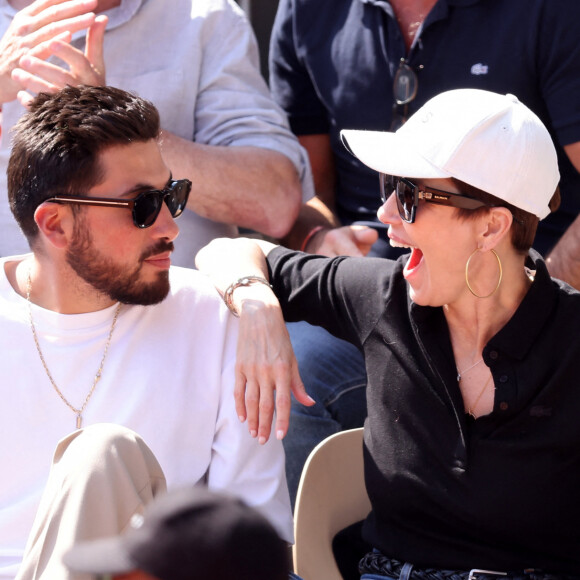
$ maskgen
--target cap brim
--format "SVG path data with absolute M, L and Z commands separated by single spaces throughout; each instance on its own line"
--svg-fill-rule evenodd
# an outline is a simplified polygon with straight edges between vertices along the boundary
M 137 566 L 129 559 L 122 536 L 117 537 L 100 539 L 88 542 L 79 543 L 63 556 L 63 561 L 72 571 L 95 574 L 116 574 L 128 572 L 135 570 Z
M 342 130 L 340 134 L 343 143 L 348 150 L 364 164 L 377 172 L 404 177 L 423 178 L 447 178 L 452 176 L 448 173 L 436 167 L 418 153 L 416 140 L 411 140 L 399 132 L 387 132 L 352 130 Z

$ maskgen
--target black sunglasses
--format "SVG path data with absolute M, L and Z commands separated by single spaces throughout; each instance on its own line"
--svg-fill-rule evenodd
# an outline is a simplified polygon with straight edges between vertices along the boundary
M 393 96 L 394 102 L 392 112 L 392 117 L 390 131 L 394 132 L 402 126 L 406 121 L 408 117 L 409 109 L 408 105 L 414 100 L 417 94 L 418 86 L 418 78 L 416 73 L 412 67 L 408 65 L 405 58 L 401 58 L 399 65 L 394 77 L 393 84 Z
M 71 195 L 66 194 L 49 198 L 45 201 L 54 203 L 75 204 L 109 207 L 127 208 L 132 210 L 132 216 L 134 225 L 139 228 L 147 228 L 154 224 L 161 210 L 163 202 L 165 202 L 173 218 L 179 217 L 185 208 L 192 186 L 191 181 L 184 179 L 176 180 L 170 179 L 166 187 L 162 190 L 151 190 L 142 192 L 132 199 L 128 200 L 116 198 L 95 197 Z
M 475 209 L 490 205 L 481 201 L 462 194 L 453 193 L 417 185 L 405 178 L 382 173 L 379 173 L 381 198 L 383 205 L 389 196 L 394 192 L 399 214 L 402 220 L 408 223 L 414 223 L 418 204 L 420 200 L 432 203 L 466 209 Z

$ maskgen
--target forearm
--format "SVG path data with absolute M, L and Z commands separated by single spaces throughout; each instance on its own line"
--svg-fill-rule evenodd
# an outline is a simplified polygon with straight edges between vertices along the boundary
M 299 215 L 288 235 L 281 240 L 281 244 L 292 249 L 300 249 L 304 250 L 304 244 L 309 234 L 317 229 L 326 230 L 332 229 L 340 226 L 340 222 L 327 205 L 326 205 L 316 196 L 301 206 Z M 312 241 L 311 237 L 308 242 Z
M 546 261 L 551 276 L 562 280 L 568 283 L 575 288 L 580 290 L 580 216 L 578 216 L 561 238 L 549 255 Z
M 299 143 L 304 147 L 308 154 L 312 170 L 315 188 L 317 196 L 301 206 L 299 216 L 288 235 L 281 240 L 282 244 L 293 249 L 306 250 L 306 241 L 310 248 L 313 236 L 308 237 L 312 232 L 325 231 L 342 226 L 334 211 L 336 180 L 334 162 L 334 157 L 330 143 L 330 138 L 328 134 L 316 134 L 298 136 Z
M 269 242 L 245 238 L 230 239 L 226 238 L 220 238 L 212 241 L 198 252 L 195 259 L 196 267 L 211 279 L 213 283 L 222 295 L 230 284 L 245 276 L 259 276 L 268 279 L 268 268 L 266 262 L 266 255 L 277 246 Z M 244 290 L 240 288 L 240 293 Z
M 287 157 L 278 152 L 257 147 L 215 146 L 198 144 L 164 131 L 161 142 L 162 153 L 175 178 L 189 177 L 193 184 L 188 207 L 203 217 L 252 229 L 275 238 L 280 238 L 287 234 L 298 215 L 302 198 L 300 181 L 295 167 Z

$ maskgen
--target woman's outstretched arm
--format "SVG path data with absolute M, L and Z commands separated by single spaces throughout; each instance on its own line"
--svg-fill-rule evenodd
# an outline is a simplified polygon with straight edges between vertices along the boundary
M 274 412 L 276 410 L 275 436 L 280 439 L 284 437 L 288 429 L 290 410 L 290 393 L 301 403 L 309 406 L 315 402 L 305 392 L 279 303 L 271 288 L 257 279 L 269 280 L 265 257 L 276 246 L 268 242 L 245 238 L 231 239 L 215 239 L 196 255 L 196 267 L 211 279 L 222 296 L 228 293 L 227 302 L 232 312 L 240 317 L 240 325 L 237 352 L 235 393 L 236 407 L 240 420 L 247 420 L 250 433 L 262 443 L 266 442 L 270 434 Z

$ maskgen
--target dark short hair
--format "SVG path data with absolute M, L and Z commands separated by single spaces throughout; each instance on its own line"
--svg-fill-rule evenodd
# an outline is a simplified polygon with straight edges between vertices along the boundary
M 473 186 L 454 178 L 451 179 L 458 188 L 460 192 L 479 200 L 489 205 L 494 206 L 504 207 L 512 213 L 513 219 L 511 230 L 511 241 L 514 248 L 518 253 L 527 254 L 533 243 L 539 222 L 539 218 L 533 214 L 508 203 L 497 197 Z M 464 220 L 473 219 L 482 213 L 489 211 L 489 207 L 483 207 L 473 210 L 457 208 L 459 218 Z M 556 211 L 560 204 L 560 192 L 557 187 L 550 201 L 549 206 L 552 212 Z
M 38 234 L 38 228 L 34 220 L 34 212 L 43 201 L 56 194 L 82 193 L 95 186 L 104 178 L 99 160 L 99 153 L 112 146 L 143 142 L 158 138 L 160 131 L 159 113 L 151 102 L 114 87 L 68 86 L 54 94 L 41 93 L 32 101 L 28 112 L 23 115 L 14 127 L 12 149 L 7 169 L 8 193 L 11 210 L 31 247 Z

